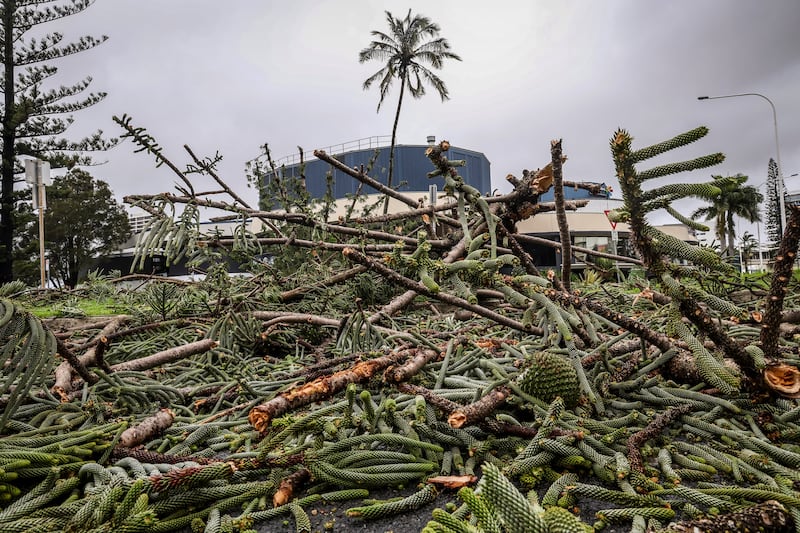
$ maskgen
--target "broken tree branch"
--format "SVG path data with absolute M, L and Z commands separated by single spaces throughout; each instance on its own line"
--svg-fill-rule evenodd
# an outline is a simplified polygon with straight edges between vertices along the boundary
M 380 192 L 405 204 L 414 209 L 419 208 L 419 203 L 413 199 L 391 188 L 368 176 L 362 171 L 352 169 L 339 161 L 322 150 L 316 150 L 312 153 L 319 159 L 329 164 L 338 170 L 350 176 Z
M 447 304 L 462 308 L 516 330 L 528 333 L 535 333 L 537 328 L 522 323 L 488 309 L 479 305 L 474 305 L 463 299 L 443 292 L 433 292 L 421 283 L 408 278 L 351 248 L 344 251 L 343 255 L 349 259 L 364 265 L 377 272 L 391 281 L 425 296 L 442 301 Z
M 212 349 L 218 345 L 217 341 L 210 339 L 204 339 L 165 350 L 148 356 L 110 366 L 114 372 L 123 371 L 138 371 L 150 369 L 183 359 Z
M 370 379 L 379 372 L 414 354 L 416 349 L 406 349 L 373 359 L 360 362 L 350 368 L 320 378 L 280 394 L 272 399 L 251 409 L 248 418 L 251 425 L 258 431 L 263 434 L 269 429 L 272 420 L 291 409 L 326 399 L 343 390 L 351 383 L 360 383 Z
M 504 403 L 510 394 L 510 390 L 506 387 L 498 387 L 491 391 L 478 401 L 465 406 L 460 407 L 450 414 L 448 418 L 448 422 L 450 426 L 457 429 L 480 421 L 484 419 L 498 407 Z
M 567 292 L 571 292 L 571 271 L 572 259 L 571 238 L 564 205 L 565 200 L 563 189 L 562 158 L 562 153 L 561 140 L 551 141 L 551 159 L 553 180 L 554 196 L 556 208 L 556 216 L 558 224 L 561 244 L 561 278 L 564 288 Z
M 67 398 L 68 394 L 73 390 L 73 380 L 74 382 L 73 368 L 67 360 L 57 366 L 54 374 L 55 378 L 55 382 L 51 390 L 63 398 Z M 125 315 L 121 315 L 116 317 L 101 330 L 96 337 L 96 339 L 107 337 L 115 332 L 119 327 L 131 318 Z M 96 345 L 89 348 L 86 353 L 78 357 L 78 361 L 86 368 L 97 365 L 96 354 Z
M 796 258 L 800 241 L 800 206 L 790 205 L 790 216 L 774 263 L 772 283 L 766 301 L 764 316 L 762 321 L 760 337 L 762 348 L 767 359 L 773 359 L 779 357 L 778 348 L 778 342 L 780 334 L 780 324 L 784 301 Z

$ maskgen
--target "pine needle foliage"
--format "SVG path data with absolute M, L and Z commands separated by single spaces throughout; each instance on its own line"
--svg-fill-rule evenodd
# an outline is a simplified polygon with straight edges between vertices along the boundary
M 29 391 L 48 377 L 54 361 L 55 340 L 52 334 L 44 328 L 40 320 L 21 308 L 10 300 L 0 299 L 0 368 L 2 368 L 2 380 L 0 384 L 0 396 L 4 401 L 5 407 L 0 418 L 0 432 L 4 432 L 5 426 L 28 395 Z

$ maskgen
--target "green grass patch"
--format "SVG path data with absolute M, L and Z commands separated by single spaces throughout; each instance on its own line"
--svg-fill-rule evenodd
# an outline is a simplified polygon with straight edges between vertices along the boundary
M 40 318 L 73 317 L 87 317 L 113 315 L 126 312 L 126 310 L 116 302 L 110 299 L 101 300 L 85 299 L 68 299 L 70 300 L 52 302 L 45 305 L 39 305 L 28 307 L 28 309 L 31 313 Z

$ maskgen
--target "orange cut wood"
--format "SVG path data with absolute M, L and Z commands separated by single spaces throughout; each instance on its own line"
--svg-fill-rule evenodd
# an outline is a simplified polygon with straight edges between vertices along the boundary
M 431 477 L 426 480 L 429 483 L 443 486 L 443 487 L 451 489 L 457 489 L 466 486 L 474 485 L 477 481 L 477 477 L 473 475 L 462 475 L 460 476 L 437 476 Z
M 766 368 L 763 373 L 765 381 L 770 388 L 785 397 L 790 398 L 800 398 L 800 370 L 793 366 L 784 364 L 778 364 Z

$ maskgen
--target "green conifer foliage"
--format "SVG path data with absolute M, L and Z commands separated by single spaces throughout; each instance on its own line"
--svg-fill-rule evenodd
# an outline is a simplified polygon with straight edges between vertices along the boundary
M 624 208 L 612 214 L 613 219 L 629 222 L 631 232 L 631 242 L 641 257 L 649 274 L 660 287 L 660 291 L 672 298 L 672 330 L 679 329 L 683 339 L 690 343 L 706 380 L 731 393 L 738 385 L 737 378 L 730 375 L 721 365 L 712 364 L 713 356 L 696 343 L 695 337 L 681 321 L 683 317 L 689 318 L 701 332 L 706 334 L 745 370 L 755 376 L 755 367 L 751 357 L 725 335 L 714 323 L 711 313 L 716 312 L 722 317 L 746 318 L 746 311 L 705 291 L 702 287 L 688 282 L 692 278 L 711 278 L 732 273 L 732 268 L 715 253 L 673 237 L 650 225 L 646 216 L 660 208 L 684 224 L 690 221 L 671 204 L 676 200 L 689 197 L 710 199 L 720 194 L 721 180 L 701 184 L 683 183 L 656 184 L 645 189 L 645 182 L 676 173 L 705 168 L 723 162 L 724 156 L 720 153 L 703 156 L 691 160 L 661 165 L 640 171 L 636 166 L 655 156 L 685 146 L 702 138 L 709 132 L 707 128 L 699 127 L 668 140 L 639 150 L 632 150 L 632 137 L 627 131 L 620 129 L 614 135 L 610 144 L 618 179 L 623 193 Z M 699 224 L 686 224 L 697 229 Z

